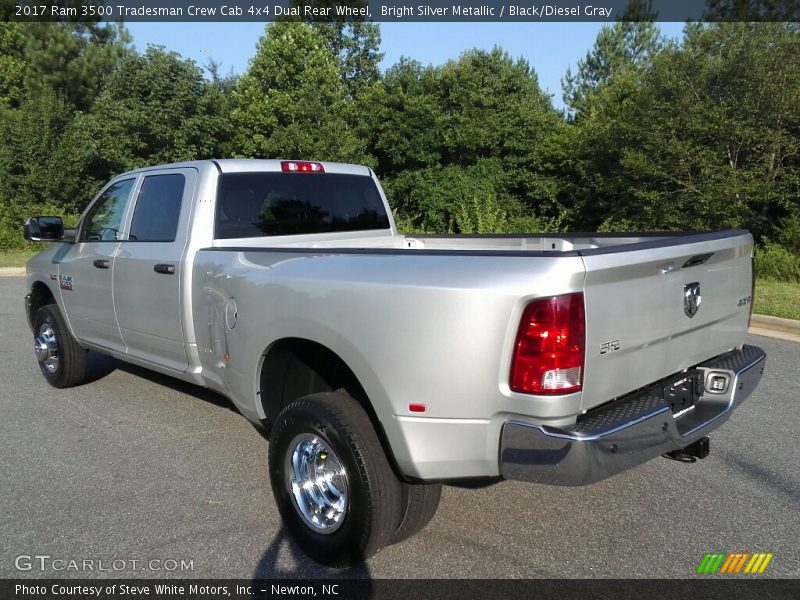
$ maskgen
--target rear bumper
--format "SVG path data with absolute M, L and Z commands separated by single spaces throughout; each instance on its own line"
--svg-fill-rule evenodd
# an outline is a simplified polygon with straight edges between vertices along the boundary
M 691 370 L 703 376 L 705 391 L 692 409 L 675 417 L 661 392 L 660 386 L 639 392 L 589 412 L 572 428 L 561 429 L 515 421 L 505 423 L 501 433 L 500 464 L 502 477 L 523 481 L 572 486 L 594 483 L 668 452 L 685 447 L 704 436 L 724 423 L 735 408 L 745 400 L 757 386 L 763 373 L 766 355 L 759 347 L 745 345 L 742 349 L 727 353 L 699 365 Z M 723 377 L 728 383 L 722 393 L 709 392 L 711 377 Z

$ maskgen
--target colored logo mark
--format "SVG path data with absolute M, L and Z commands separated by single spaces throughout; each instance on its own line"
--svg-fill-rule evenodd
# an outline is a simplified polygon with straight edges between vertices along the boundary
M 706 553 L 696 571 L 699 574 L 763 574 L 774 555 L 772 553 L 755 553 L 742 552 L 738 553 Z

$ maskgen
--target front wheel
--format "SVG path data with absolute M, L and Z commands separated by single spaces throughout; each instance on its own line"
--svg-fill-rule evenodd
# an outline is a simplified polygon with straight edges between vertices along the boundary
M 33 320 L 34 336 L 34 352 L 39 364 L 42 374 L 51 385 L 57 388 L 65 388 L 77 385 L 85 379 L 87 368 L 87 351 L 79 345 L 70 332 L 57 305 L 49 304 L 39 309 L 36 313 Z
M 370 420 L 363 408 L 352 397 L 340 392 L 313 394 L 292 402 L 280 413 L 273 426 L 269 445 L 269 465 L 272 490 L 279 510 L 288 530 L 301 549 L 316 561 L 329 566 L 348 566 L 359 562 L 375 554 L 388 543 L 398 527 L 404 508 L 400 481 L 392 470 Z

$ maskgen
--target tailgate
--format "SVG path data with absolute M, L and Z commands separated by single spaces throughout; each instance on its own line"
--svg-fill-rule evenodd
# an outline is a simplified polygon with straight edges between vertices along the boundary
M 666 246 L 604 252 L 586 252 L 583 257 L 585 267 L 586 349 L 582 409 L 586 410 L 739 346 L 744 342 L 749 318 L 752 269 L 751 257 L 753 240 L 750 234 L 738 231 L 726 236 L 715 234 L 687 236 L 686 243 L 674 243 L 680 239 L 665 241 Z

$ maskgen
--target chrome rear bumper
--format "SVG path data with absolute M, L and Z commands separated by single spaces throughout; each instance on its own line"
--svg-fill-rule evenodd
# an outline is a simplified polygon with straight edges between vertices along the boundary
M 501 436 L 500 467 L 503 478 L 556 485 L 578 486 L 596 482 L 668 452 L 688 446 L 725 422 L 735 408 L 745 400 L 757 386 L 763 373 L 766 359 L 765 353 L 758 347 L 745 345 L 742 349 L 724 354 L 699 365 L 689 372 L 700 374 L 704 382 L 704 392 L 691 409 L 675 417 L 659 386 L 632 395 L 588 412 L 572 428 L 562 429 L 516 421 L 505 422 Z M 723 392 L 710 391 L 712 378 L 721 378 L 727 383 Z

